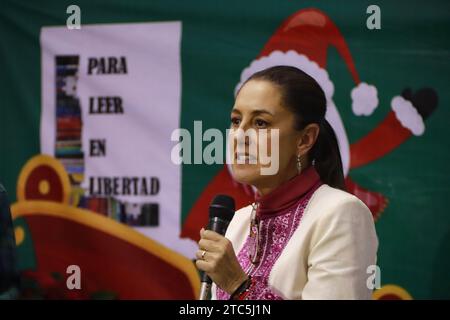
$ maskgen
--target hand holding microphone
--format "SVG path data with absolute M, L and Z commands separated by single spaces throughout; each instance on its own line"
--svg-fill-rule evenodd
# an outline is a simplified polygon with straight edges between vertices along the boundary
M 222 195 L 217 195 L 211 203 L 209 210 L 209 224 L 207 230 L 201 230 L 200 233 L 199 249 L 196 254 L 197 259 L 196 264 L 199 270 L 203 271 L 201 276 L 202 286 L 200 296 L 200 300 L 205 300 L 210 291 L 211 280 L 225 291 L 231 294 L 248 278 L 238 261 L 231 242 L 223 236 L 234 214 L 234 200 L 228 196 Z

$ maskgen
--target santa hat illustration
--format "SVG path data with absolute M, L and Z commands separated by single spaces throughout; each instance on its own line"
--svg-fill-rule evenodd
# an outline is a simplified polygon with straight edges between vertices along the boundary
M 289 65 L 299 68 L 314 78 L 321 86 L 327 98 L 331 100 L 334 92 L 334 86 L 326 70 L 327 60 L 327 52 L 330 46 L 335 48 L 343 59 L 356 85 L 351 92 L 353 112 L 357 115 L 370 115 L 378 105 L 377 89 L 372 85 L 361 82 L 352 57 L 344 38 L 336 26 L 327 15 L 316 9 L 304 9 L 288 17 L 267 42 L 260 54 L 241 74 L 241 82 L 237 85 L 236 90 L 254 73 L 269 67 L 279 65 Z
M 327 15 L 318 9 L 311 8 L 301 10 L 288 17 L 270 38 L 257 58 L 242 72 L 240 81 L 236 87 L 235 93 L 252 74 L 269 67 L 279 65 L 289 65 L 299 68 L 314 78 L 321 86 L 328 100 L 332 99 L 334 92 L 334 86 L 326 69 L 327 65 L 327 52 L 330 47 L 334 47 L 343 59 L 356 86 L 351 90 L 352 110 L 356 116 L 370 116 L 378 106 L 378 93 L 376 87 L 361 81 L 352 56 L 344 38 L 337 27 Z M 402 97 L 393 97 L 391 104 L 396 116 L 402 125 L 416 135 L 422 134 L 424 130 L 424 124 L 423 119 L 414 106 Z

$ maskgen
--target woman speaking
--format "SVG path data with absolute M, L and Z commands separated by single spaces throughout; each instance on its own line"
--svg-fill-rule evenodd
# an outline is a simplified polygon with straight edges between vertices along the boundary
M 244 152 L 239 151 L 238 143 L 234 143 L 232 171 L 234 179 L 242 183 L 251 185 L 257 190 L 254 203 L 237 211 L 224 237 L 210 230 L 201 230 L 196 265 L 213 280 L 212 299 L 266 299 L 270 300 L 291 299 L 370 299 L 372 293 L 368 285 L 368 267 L 376 264 L 376 255 L 378 243 L 371 212 L 359 199 L 345 191 L 343 171 L 337 138 L 332 128 L 325 118 L 326 100 L 324 92 L 314 79 L 299 69 L 287 66 L 276 66 L 253 74 L 242 86 L 237 94 L 231 114 L 231 129 L 278 130 L 279 140 L 278 172 L 271 175 L 261 174 L 262 164 L 257 154 L 252 154 L 246 139 Z M 259 149 L 264 141 L 258 139 L 256 143 Z

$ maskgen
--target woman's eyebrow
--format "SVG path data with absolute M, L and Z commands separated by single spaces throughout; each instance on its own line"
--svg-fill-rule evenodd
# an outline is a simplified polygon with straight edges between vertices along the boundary
M 275 116 L 272 113 L 266 110 L 262 109 L 258 109 L 254 110 L 251 112 L 253 115 L 266 114 L 273 116 Z
M 252 115 L 267 114 L 273 116 L 274 116 L 274 114 L 264 109 L 254 109 L 256 110 L 252 110 L 251 113 Z M 242 114 L 242 112 L 236 108 L 233 108 L 231 112 L 234 113 Z

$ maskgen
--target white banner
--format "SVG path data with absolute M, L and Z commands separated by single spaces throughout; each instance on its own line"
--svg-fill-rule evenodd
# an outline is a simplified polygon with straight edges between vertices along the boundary
M 41 152 L 57 157 L 64 165 L 71 178 L 73 189 L 78 188 L 82 194 L 79 206 L 100 212 L 112 218 L 132 226 L 146 235 L 191 258 L 195 252 L 196 244 L 190 240 L 181 240 L 179 236 L 181 225 L 181 166 L 171 163 L 170 154 L 174 143 L 170 139 L 172 131 L 179 127 L 181 103 L 181 72 L 180 61 L 181 21 L 158 23 L 109 24 L 105 25 L 83 25 L 81 30 L 70 30 L 65 27 L 45 27 L 41 29 L 42 84 Z

